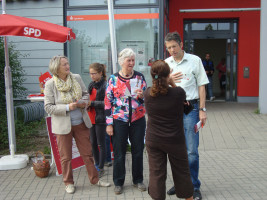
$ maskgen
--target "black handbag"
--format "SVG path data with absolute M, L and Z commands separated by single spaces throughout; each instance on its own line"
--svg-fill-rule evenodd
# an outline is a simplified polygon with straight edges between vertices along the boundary
M 191 101 L 186 101 L 185 99 L 184 104 L 184 112 L 186 115 L 190 113 L 193 109 L 195 107 L 189 102 Z

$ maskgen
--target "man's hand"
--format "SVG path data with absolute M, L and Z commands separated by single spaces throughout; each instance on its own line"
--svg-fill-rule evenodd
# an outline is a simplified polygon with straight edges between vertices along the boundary
M 168 79 L 168 84 L 172 86 L 173 88 L 176 87 L 177 87 L 172 76 L 169 76 Z
M 199 107 L 201 108 L 205 108 L 206 92 L 205 93 L 206 89 L 205 91 L 205 85 L 201 85 L 203 86 L 199 86 L 199 96 L 200 100 Z M 200 110 L 199 113 L 199 118 L 202 123 L 203 127 L 205 125 L 207 117 L 206 114 L 206 112 Z
M 109 136 L 113 136 L 113 125 L 109 125 L 106 127 L 106 131 Z
M 206 121 L 207 117 L 206 112 L 200 110 L 199 113 L 199 118 L 202 123 L 203 127 L 206 123 Z
M 180 81 L 183 77 L 183 76 L 182 72 L 180 72 L 172 73 L 173 70 L 171 68 L 171 72 L 170 77 L 175 81 L 173 82 L 178 83 L 182 82 Z

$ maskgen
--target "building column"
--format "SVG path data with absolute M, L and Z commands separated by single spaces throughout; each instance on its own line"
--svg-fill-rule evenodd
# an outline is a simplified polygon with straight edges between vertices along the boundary
M 267 24 L 267 1 L 265 0 L 261 0 L 261 15 L 260 34 L 260 66 L 259 85 L 259 107 L 260 113 L 265 114 L 267 114 L 267 89 L 266 91 L 267 85 L 267 77 L 266 79 L 267 71 Z

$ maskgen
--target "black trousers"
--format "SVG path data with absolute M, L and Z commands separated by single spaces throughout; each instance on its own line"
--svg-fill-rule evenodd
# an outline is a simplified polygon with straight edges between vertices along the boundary
M 113 180 L 115 186 L 123 186 L 124 184 L 126 171 L 125 170 L 125 160 L 126 150 L 128 138 L 129 138 L 131 144 L 132 164 L 132 176 L 134 184 L 141 183 L 143 182 L 143 161 L 144 139 L 146 126 L 146 122 L 145 117 L 140 118 L 142 119 L 137 120 L 130 124 L 129 123 L 114 119 L 113 124 L 114 131 L 114 135 L 112 136 L 113 144 L 114 159 L 113 168 Z
M 105 142 L 106 132 L 106 125 L 103 125 L 93 124 L 91 128 L 90 129 L 90 139 L 92 146 L 92 150 L 96 166 L 97 164 L 100 169 L 103 169 L 106 156 L 106 146 Z
M 191 180 L 188 160 L 187 155 L 186 144 L 169 144 L 159 143 L 148 141 L 146 141 L 146 148 L 148 153 L 149 169 L 149 181 L 148 192 L 152 199 L 159 200 L 166 199 L 166 189 L 167 167 L 167 158 L 168 156 L 171 167 L 173 178 L 177 198 L 188 198 L 193 196 L 193 185 Z

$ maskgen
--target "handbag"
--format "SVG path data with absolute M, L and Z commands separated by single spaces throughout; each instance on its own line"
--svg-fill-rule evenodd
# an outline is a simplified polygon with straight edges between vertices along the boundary
M 184 112 L 186 115 L 190 113 L 193 109 L 194 107 L 190 102 L 190 101 L 185 100 L 184 103 Z

